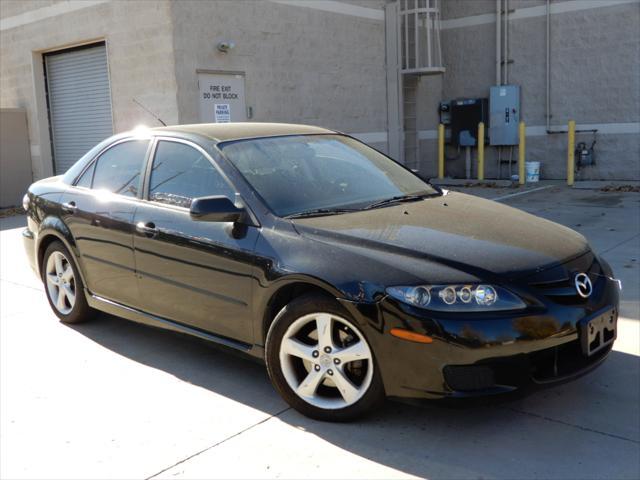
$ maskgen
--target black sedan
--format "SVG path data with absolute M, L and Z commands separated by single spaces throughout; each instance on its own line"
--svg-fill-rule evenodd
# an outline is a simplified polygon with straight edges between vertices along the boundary
M 608 264 L 594 253 L 582 235 L 564 227 L 498 203 L 433 187 L 398 163 L 349 136 L 320 128 L 298 125 L 246 123 L 178 126 L 134 131 L 109 138 L 92 149 L 64 175 L 33 183 L 23 202 L 29 218 L 23 241 L 34 268 L 42 278 L 52 309 L 64 323 L 87 321 L 98 310 L 154 326 L 186 333 L 242 351 L 265 360 L 273 384 L 286 401 L 305 415 L 324 420 L 349 420 L 369 410 L 386 396 L 418 399 L 486 395 L 572 379 L 599 365 L 611 350 L 615 336 L 620 287 Z

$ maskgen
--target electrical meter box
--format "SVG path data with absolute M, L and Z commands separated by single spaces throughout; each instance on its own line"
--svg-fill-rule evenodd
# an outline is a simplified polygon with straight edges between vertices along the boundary
M 455 99 L 450 102 L 451 108 L 451 143 L 456 146 L 471 147 L 477 145 L 477 139 L 478 123 L 483 122 L 486 126 L 488 122 L 488 98 L 467 98 L 465 99 Z
M 442 101 L 439 103 L 438 114 L 439 112 L 440 122 L 444 125 L 450 125 L 451 121 L 451 106 L 449 101 Z
M 520 121 L 520 87 L 517 85 L 503 85 L 490 87 L 490 125 L 489 132 L 490 144 L 496 146 L 511 146 L 519 144 L 518 126 Z

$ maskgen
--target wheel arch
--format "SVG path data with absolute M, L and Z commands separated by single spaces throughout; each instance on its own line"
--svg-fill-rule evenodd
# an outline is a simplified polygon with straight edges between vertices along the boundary
M 295 276 L 282 280 L 273 286 L 263 309 L 262 321 L 260 327 L 260 335 L 259 339 L 262 345 L 265 345 L 267 335 L 270 327 L 276 317 L 281 310 L 294 299 L 310 293 L 315 293 L 329 297 L 335 300 L 342 296 L 338 290 L 331 286 L 315 278 Z
M 86 286 L 84 275 L 79 263 L 77 246 L 71 232 L 63 221 L 57 217 L 49 216 L 42 220 L 39 228 L 36 252 L 36 265 L 39 277 L 42 277 L 42 266 L 45 252 L 49 245 L 55 241 L 60 241 L 70 253 L 80 275 L 84 285 Z

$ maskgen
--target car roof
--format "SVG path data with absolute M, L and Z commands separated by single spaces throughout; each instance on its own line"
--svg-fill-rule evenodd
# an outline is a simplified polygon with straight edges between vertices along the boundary
M 154 133 L 198 135 L 217 142 L 253 138 L 292 135 L 319 134 L 326 134 L 337 133 L 334 131 L 315 126 L 294 124 L 278 123 L 238 122 L 236 123 L 219 123 L 178 125 L 162 127 L 158 127 L 151 129 Z

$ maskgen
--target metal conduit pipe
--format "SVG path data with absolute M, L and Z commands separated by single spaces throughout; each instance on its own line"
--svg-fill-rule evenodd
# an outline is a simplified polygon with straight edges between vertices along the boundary
M 504 17 L 505 24 L 504 27 L 504 44 L 505 42 L 504 51 L 504 84 L 507 85 L 509 84 L 509 0 L 505 0 Z
M 501 0 L 496 0 L 496 85 L 501 85 L 501 60 L 502 62 L 501 53 L 501 20 L 502 22 L 501 13 Z
M 550 97 L 550 0 L 546 0 L 546 110 L 545 114 L 546 118 L 546 130 L 548 134 L 550 131 L 550 120 L 551 116 Z

